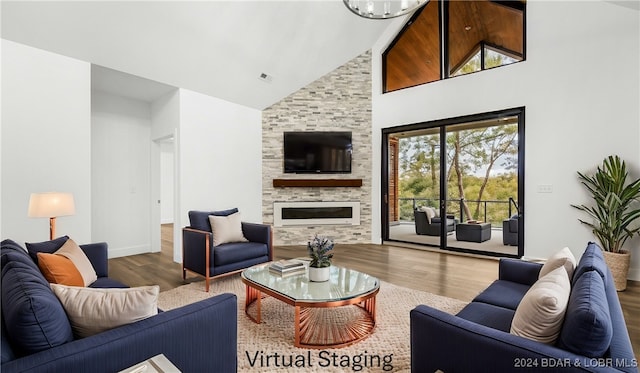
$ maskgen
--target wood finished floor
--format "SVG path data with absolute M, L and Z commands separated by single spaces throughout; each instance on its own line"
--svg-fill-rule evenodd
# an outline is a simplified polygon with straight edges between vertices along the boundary
M 356 244 L 352 245 L 336 245 L 333 263 L 368 273 L 393 284 L 462 300 L 469 301 L 498 277 L 498 261 L 494 259 L 487 259 L 449 254 L 387 245 L 375 245 Z M 162 292 L 194 281 L 202 281 L 201 277 L 190 275 L 185 283 L 182 279 L 180 264 L 173 262 L 172 243 L 172 225 L 162 225 L 162 252 L 109 259 L 109 276 L 130 286 L 159 285 Z M 635 355 L 640 357 L 640 282 L 629 281 L 626 291 L 618 293 L 633 346 Z M 306 249 L 302 246 L 273 247 L 276 259 L 282 259 L 306 256 Z M 215 280 L 211 288 L 215 293 Z

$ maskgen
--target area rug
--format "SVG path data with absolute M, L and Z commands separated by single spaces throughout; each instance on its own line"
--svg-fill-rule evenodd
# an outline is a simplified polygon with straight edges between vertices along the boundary
M 293 346 L 294 333 L 293 328 L 294 308 L 272 298 L 265 298 L 262 303 L 262 324 L 255 324 L 244 314 L 245 287 L 238 275 L 213 281 L 209 294 L 204 291 L 204 282 L 194 282 L 159 294 L 159 308 L 168 310 L 222 293 L 235 293 L 238 298 L 238 372 L 346 372 L 350 371 L 365 372 L 410 372 L 409 311 L 419 304 L 425 304 L 449 313 L 456 313 L 465 306 L 466 302 L 429 293 L 405 288 L 381 281 L 380 291 L 377 297 L 377 324 L 372 334 L 364 340 L 347 347 L 337 349 L 315 350 L 297 348 Z

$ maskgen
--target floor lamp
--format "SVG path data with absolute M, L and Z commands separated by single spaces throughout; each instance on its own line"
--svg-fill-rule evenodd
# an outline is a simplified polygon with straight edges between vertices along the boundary
M 63 216 L 67 216 L 75 214 L 75 208 L 73 196 L 71 193 L 48 192 L 44 193 L 32 193 L 30 197 L 28 212 L 28 217 L 48 217 L 50 222 L 50 239 L 53 240 L 55 236 L 55 227 L 56 217 Z

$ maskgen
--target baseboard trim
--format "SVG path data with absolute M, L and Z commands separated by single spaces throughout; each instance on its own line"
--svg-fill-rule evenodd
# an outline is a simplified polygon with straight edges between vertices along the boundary
M 636 281 L 640 281 L 640 269 L 636 268 L 631 268 L 629 271 L 628 278 L 629 280 Z
M 117 248 L 109 248 L 108 253 L 108 259 L 122 257 L 133 255 L 143 254 L 152 252 L 149 245 L 140 245 L 127 247 Z

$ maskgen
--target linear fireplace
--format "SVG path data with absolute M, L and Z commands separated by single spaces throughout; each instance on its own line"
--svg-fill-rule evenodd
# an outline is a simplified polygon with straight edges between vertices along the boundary
M 360 225 L 360 202 L 306 202 L 274 202 L 274 226 L 317 225 Z

